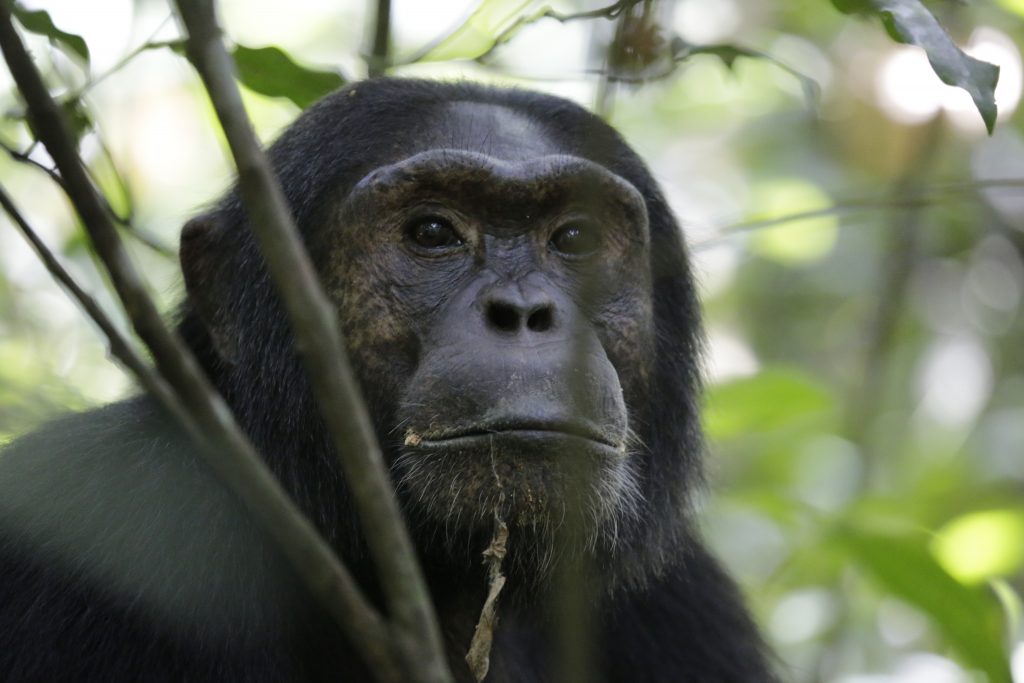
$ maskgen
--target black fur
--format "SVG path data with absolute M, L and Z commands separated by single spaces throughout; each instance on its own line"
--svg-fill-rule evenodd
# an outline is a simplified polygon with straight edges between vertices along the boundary
M 207 470 L 192 445 L 150 399 L 142 397 L 60 420 L 16 442 L 0 454 L 0 681 L 260 681 L 369 680 L 358 659 L 344 646 L 342 637 L 230 494 Z M 328 211 L 371 169 L 445 141 L 427 140 L 442 106 L 457 100 L 502 105 L 531 119 L 567 153 L 597 162 L 641 189 L 650 222 L 656 343 L 651 394 L 636 413 L 647 417 L 633 427 L 646 447 L 640 474 L 644 493 L 641 519 L 616 552 L 601 603 L 601 670 L 609 682 L 767 683 L 773 681 L 759 637 L 736 589 L 707 552 L 690 522 L 690 500 L 701 479 L 701 438 L 698 413 L 700 338 L 699 310 L 679 229 L 648 170 L 613 130 L 577 106 L 551 96 L 465 84 L 380 79 L 345 88 L 309 109 L 273 146 L 270 155 L 317 265 L 324 267 Z M 225 299 L 246 330 L 231 363 L 215 353 L 210 333 L 188 300 L 183 305 L 179 329 L 277 476 L 372 592 L 372 573 L 328 438 L 292 349 L 288 327 L 247 228 L 237 193 L 231 191 L 213 212 L 226 228 L 218 234 Z M 457 557 L 424 548 L 424 562 L 457 678 L 466 680 L 464 653 L 486 589 L 476 547 Z M 547 622 L 542 600 L 512 591 L 503 604 L 489 681 L 550 682 Z M 368 368 L 356 367 L 385 446 L 392 448 L 395 406 Z

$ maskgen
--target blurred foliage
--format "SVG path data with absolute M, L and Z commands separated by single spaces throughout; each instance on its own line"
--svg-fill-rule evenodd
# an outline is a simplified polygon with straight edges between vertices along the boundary
M 89 48 L 81 36 L 65 32 L 56 27 L 47 12 L 42 10 L 33 11 L 27 10 L 15 4 L 15 14 L 22 27 L 27 30 L 47 37 L 55 43 L 59 43 L 88 64 L 89 60 Z
M 995 124 L 997 111 L 994 99 L 994 93 L 999 71 L 994 65 L 971 57 L 959 49 L 939 23 L 924 5 L 917 0 L 833 0 L 833 4 L 843 12 L 873 13 L 880 16 L 888 33 L 896 41 L 921 46 L 926 52 L 931 64 L 944 83 L 964 89 L 969 93 L 981 114 L 990 133 Z
M 237 44 L 232 53 L 237 68 L 239 81 L 253 91 L 264 95 L 285 97 L 301 108 L 305 108 L 330 92 L 344 85 L 346 81 L 342 76 L 334 72 L 313 70 L 299 66 L 283 51 L 275 47 L 250 48 Z
M 453 2 L 395 4 L 392 73 L 478 79 L 550 90 L 585 102 L 610 119 L 648 160 L 687 227 L 707 313 L 710 358 L 706 417 L 714 491 L 707 504 L 708 535 L 747 589 L 792 682 L 1006 682 L 1024 676 L 1021 594 L 1024 588 L 1024 115 L 1019 112 L 1024 2 L 965 3 L 948 0 L 681 0 L 674 2 Z M 51 84 L 73 121 L 85 157 L 165 310 L 171 311 L 180 290 L 171 245 L 182 220 L 226 186 L 230 178 L 207 102 L 178 50 L 180 36 L 162 1 L 103 1 L 120 9 L 104 13 L 70 3 L 22 2 L 17 15 Z M 82 408 L 125 394 L 129 382 L 105 359 L 104 344 L 57 291 L 6 221 L 0 217 L 0 442 L 62 410 Z M 319 96 L 366 71 L 359 46 L 363 3 L 288 3 L 224 1 L 224 18 L 250 114 L 267 138 Z M 1 181 L 83 284 L 115 309 L 82 233 L 47 171 L 50 162 L 23 121 L 18 97 L 5 79 L 0 94 Z M 875 21 L 862 22 L 837 10 L 880 18 L 893 43 Z

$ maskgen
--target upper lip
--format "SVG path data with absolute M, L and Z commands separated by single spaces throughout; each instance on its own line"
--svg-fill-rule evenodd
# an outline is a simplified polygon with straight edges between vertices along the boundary
M 439 430 L 430 430 L 422 434 L 422 441 L 436 442 L 476 436 L 487 436 L 513 432 L 550 432 L 583 438 L 613 448 L 620 448 L 617 444 L 599 429 L 585 421 L 521 419 L 504 419 L 502 420 L 458 426 Z

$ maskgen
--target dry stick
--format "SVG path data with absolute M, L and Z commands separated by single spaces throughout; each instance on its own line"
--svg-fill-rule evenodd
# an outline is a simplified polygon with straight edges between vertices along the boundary
M 502 563 L 507 553 L 508 527 L 496 514 L 495 519 L 495 531 L 491 543 L 483 553 L 488 570 L 489 589 L 465 659 L 477 683 L 482 683 L 489 669 L 491 648 L 497 621 L 497 600 L 505 584 L 506 578 L 501 572 Z
M 62 115 L 47 90 L 13 26 L 8 0 L 0 0 L 0 48 L 28 109 L 34 129 L 61 173 L 66 191 L 89 234 L 98 255 L 104 263 L 135 331 L 151 350 L 160 373 L 178 395 L 179 403 L 189 409 L 190 419 L 186 426 L 192 434 L 198 435 L 208 463 L 245 503 L 261 526 L 274 539 L 316 598 L 329 610 L 381 681 L 401 680 L 392 660 L 393 653 L 387 628 L 328 545 L 296 507 L 234 421 L 229 408 L 218 395 L 180 338 L 166 327 L 129 258 L 113 224 L 76 151 L 75 144 Z M 174 403 L 166 405 L 174 413 Z
M 262 254 L 291 320 L 297 348 L 306 367 L 320 410 L 324 415 L 353 497 L 392 617 L 392 631 L 410 681 L 451 681 L 435 616 L 373 428 L 344 349 L 335 310 L 326 297 L 291 216 L 283 192 L 257 140 L 243 106 L 234 76 L 234 65 L 223 44 L 212 0 L 177 0 L 177 6 L 188 32 L 186 50 L 206 87 L 238 167 L 240 192 Z
M 498 473 L 492 446 L 491 455 L 491 467 L 496 487 L 499 493 L 498 500 L 494 510 L 494 532 L 491 543 L 483 553 L 484 563 L 488 568 L 488 579 L 489 589 L 465 659 L 477 683 L 481 683 L 486 676 L 490 665 L 490 655 L 497 621 L 497 602 L 506 580 L 501 571 L 503 561 L 507 553 L 508 529 L 501 517 L 501 511 L 505 498 L 503 486 Z

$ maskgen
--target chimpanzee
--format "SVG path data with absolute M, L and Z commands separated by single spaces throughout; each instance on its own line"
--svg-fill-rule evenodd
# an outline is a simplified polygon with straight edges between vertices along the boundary
M 381 78 L 348 86 L 307 109 L 270 149 L 271 160 L 337 314 L 438 611 L 448 655 L 458 680 L 470 680 L 464 658 L 488 585 L 480 553 L 488 546 L 496 514 L 509 525 L 508 583 L 501 599 L 488 682 L 554 682 L 554 568 L 569 555 L 585 553 L 597 570 L 589 598 L 595 609 L 595 670 L 609 682 L 767 683 L 775 680 L 764 647 L 734 585 L 705 548 L 692 518 L 693 494 L 701 482 L 702 437 L 698 417 L 701 338 L 698 305 L 680 230 L 647 167 L 612 128 L 580 107 L 553 96 L 471 84 Z M 0 681 L 370 681 L 362 662 L 241 505 L 207 468 L 190 439 L 149 397 L 141 396 L 67 417 L 15 441 L 0 454 Z M 275 474 L 373 596 L 379 594 L 345 484 L 236 189 L 185 226 L 180 255 L 187 290 L 178 329 Z M 568 515 L 580 521 L 575 535 L 559 532 Z

